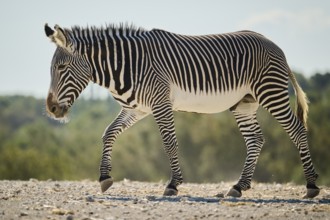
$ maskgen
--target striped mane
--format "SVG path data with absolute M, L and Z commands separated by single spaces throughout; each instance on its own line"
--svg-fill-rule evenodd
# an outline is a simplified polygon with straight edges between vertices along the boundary
M 84 37 L 84 38 L 93 36 L 94 39 L 99 39 L 106 35 L 110 37 L 115 36 L 134 36 L 139 35 L 147 31 L 146 29 L 139 27 L 137 27 L 132 24 L 122 23 L 118 25 L 116 24 L 107 24 L 104 28 L 103 26 L 99 27 L 94 26 L 88 27 L 74 26 L 70 29 L 65 29 L 66 32 L 69 33 L 72 38 L 75 39 Z

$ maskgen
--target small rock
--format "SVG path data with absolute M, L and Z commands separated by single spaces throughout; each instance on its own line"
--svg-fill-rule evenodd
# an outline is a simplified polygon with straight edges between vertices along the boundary
M 154 196 L 147 196 L 147 198 L 146 196 L 147 200 L 151 201 L 155 201 L 156 199 L 156 197 Z
M 95 198 L 94 200 L 93 196 L 88 196 L 84 199 L 88 202 L 95 202 Z
M 139 201 L 136 197 L 133 201 L 133 204 L 137 204 Z
M 70 210 L 67 210 L 56 208 L 52 210 L 52 214 L 59 215 L 69 215 L 67 214 L 72 215 L 74 214 L 74 212 Z
M 215 195 L 215 197 L 220 198 L 224 198 L 224 193 L 219 193 Z
M 67 220 L 73 220 L 74 219 L 73 215 L 68 215 L 66 219 Z
M 100 204 L 104 203 L 104 200 L 98 200 L 98 204 L 99 202 Z
M 56 208 L 52 210 L 52 214 L 59 215 L 65 215 L 66 211 L 61 209 Z
M 24 212 L 21 212 L 20 215 L 21 217 L 26 216 L 28 216 L 28 213 Z

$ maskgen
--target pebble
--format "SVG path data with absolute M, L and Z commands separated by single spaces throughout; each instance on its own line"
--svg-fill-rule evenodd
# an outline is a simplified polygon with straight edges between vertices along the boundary
M 88 196 L 84 199 L 88 202 L 95 202 L 95 200 L 93 196 Z
M 24 212 L 21 212 L 20 215 L 21 217 L 26 216 L 28 216 L 28 213 Z
M 215 195 L 215 197 L 220 198 L 224 198 L 225 197 L 224 193 L 219 193 Z
M 72 215 L 68 215 L 66 218 L 66 220 L 73 220 L 74 218 L 74 216 Z
M 73 211 L 69 210 L 62 209 L 56 208 L 52 210 L 52 214 L 57 215 L 66 215 L 71 214 L 72 215 L 75 213 Z

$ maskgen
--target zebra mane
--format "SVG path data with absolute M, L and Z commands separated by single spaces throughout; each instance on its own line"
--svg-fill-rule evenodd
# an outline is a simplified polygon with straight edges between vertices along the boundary
M 115 36 L 134 36 L 139 35 L 147 31 L 146 29 L 139 27 L 134 26 L 136 25 L 125 23 L 121 23 L 119 24 L 107 24 L 104 28 L 104 26 L 99 27 L 93 26 L 89 27 L 89 26 L 84 27 L 78 26 L 74 26 L 70 29 L 66 29 L 64 30 L 72 36 L 70 37 L 77 38 L 81 38 L 81 36 L 84 36 L 89 35 L 89 37 L 93 36 L 93 38 L 96 37 L 101 36 L 105 34 L 110 37 Z

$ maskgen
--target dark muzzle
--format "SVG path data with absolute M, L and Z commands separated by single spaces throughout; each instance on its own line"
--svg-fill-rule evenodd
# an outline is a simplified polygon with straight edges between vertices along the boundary
M 53 99 L 53 94 L 51 93 L 50 92 L 47 99 L 46 108 L 46 109 L 49 115 L 55 118 L 64 118 L 68 111 L 68 107 L 64 105 L 59 105 L 58 102 Z

